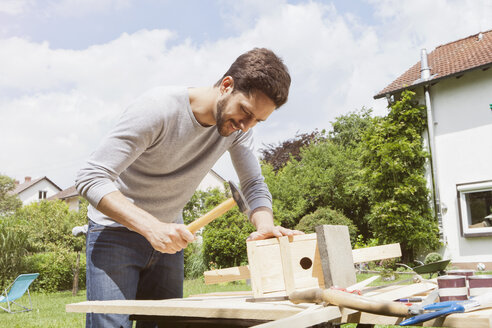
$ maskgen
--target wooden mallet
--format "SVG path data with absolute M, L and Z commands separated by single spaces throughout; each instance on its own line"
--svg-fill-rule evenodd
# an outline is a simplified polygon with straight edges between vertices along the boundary
M 216 207 L 201 217 L 189 224 L 187 228 L 190 232 L 194 234 L 200 229 L 215 219 L 219 217 L 230 210 L 237 204 L 241 212 L 242 212 L 248 215 L 250 209 L 246 200 L 244 196 L 237 186 L 231 181 L 229 181 L 232 197 L 220 204 Z

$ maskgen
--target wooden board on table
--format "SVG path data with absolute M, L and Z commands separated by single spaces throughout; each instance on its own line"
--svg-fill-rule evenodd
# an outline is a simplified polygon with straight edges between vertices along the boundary
M 340 310 L 338 307 L 332 306 L 323 307 L 322 305 L 313 305 L 313 306 L 295 315 L 285 318 L 254 326 L 256 328 L 291 328 L 310 327 L 319 324 L 329 322 L 340 322 L 341 316 Z
M 352 253 L 349 231 L 347 226 L 339 225 L 322 225 L 316 227 L 317 247 L 319 251 L 325 286 L 335 286 L 345 288 L 353 285 L 357 282 Z
M 396 244 L 391 244 L 372 247 L 363 248 L 355 249 L 352 252 L 353 259 L 354 263 L 358 263 L 367 262 L 385 259 L 392 258 L 401 257 L 401 248 L 399 243 L 394 243 Z
M 124 300 L 102 301 L 89 301 L 71 304 L 66 305 L 66 312 L 99 313 L 111 313 L 137 315 L 143 315 L 177 317 L 192 317 L 213 318 L 236 319 L 271 320 L 275 320 L 294 315 L 302 311 L 306 307 L 294 305 L 288 301 L 271 303 L 266 303 L 245 302 L 246 298 L 240 299 L 235 298 L 215 300 L 213 298 L 194 300 L 191 297 L 186 299 L 158 300 Z

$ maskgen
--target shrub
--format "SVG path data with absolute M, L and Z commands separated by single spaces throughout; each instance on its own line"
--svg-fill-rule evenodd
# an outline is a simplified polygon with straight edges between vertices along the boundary
M 315 227 L 321 225 L 343 225 L 348 226 L 352 248 L 355 244 L 357 239 L 357 229 L 353 222 L 341 213 L 335 210 L 328 208 L 324 207 L 318 209 L 314 212 L 305 216 L 300 220 L 295 229 L 302 231 L 306 233 L 311 233 L 315 232 Z
M 73 279 L 77 253 L 59 249 L 61 250 L 50 252 L 33 254 L 24 258 L 23 263 L 26 272 L 38 273 L 40 274 L 32 286 L 33 290 L 47 292 L 51 292 L 67 290 L 72 290 Z M 79 284 L 79 288 L 85 288 L 86 259 L 84 254 L 81 254 L 80 261 Z
M 193 243 L 188 245 L 188 247 L 184 249 L 184 274 L 186 279 L 195 279 L 200 277 L 204 274 L 202 273 L 208 269 L 203 259 L 203 251 L 202 244 L 196 242 Z
M 442 256 L 438 253 L 433 252 L 428 254 L 427 255 L 424 260 L 424 264 L 429 264 L 435 262 L 441 261 L 442 260 Z
M 237 207 L 206 226 L 203 233 L 203 253 L 205 262 L 209 268 L 212 266 L 217 268 L 230 267 L 241 265 L 247 262 L 246 238 L 255 230 L 253 226 L 240 211 Z
M 18 210 L 14 216 L 19 225 L 19 229 L 28 234 L 31 244 L 31 252 L 45 252 L 58 251 L 61 247 L 68 251 L 81 250 L 85 243 L 85 239 L 80 237 L 76 237 L 72 235 L 72 227 L 79 226 L 87 223 L 86 217 L 83 209 L 79 212 L 71 211 L 66 203 L 60 200 L 55 201 L 43 201 L 27 205 Z
M 19 273 L 23 272 L 22 261 L 22 257 L 27 254 L 27 251 L 29 247 L 29 242 L 28 235 L 18 229 L 13 219 L 9 218 L 6 218 L 0 221 L 0 287 L 2 291 L 5 288 L 17 277 Z

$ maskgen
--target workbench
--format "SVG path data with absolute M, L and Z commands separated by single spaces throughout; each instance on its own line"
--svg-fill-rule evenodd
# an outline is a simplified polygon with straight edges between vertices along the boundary
M 401 250 L 399 244 L 384 245 L 352 250 L 348 227 L 324 225 L 316 228 L 316 233 L 248 242 L 247 247 L 249 265 L 245 266 L 213 270 L 204 273 L 205 283 L 218 283 L 238 280 L 251 279 L 252 292 L 198 295 L 182 299 L 158 300 L 153 301 L 143 300 L 90 301 L 66 305 L 67 312 L 128 314 L 131 320 L 149 319 L 160 322 L 162 327 L 224 327 L 293 328 L 307 327 L 322 323 L 328 323 L 334 325 L 342 323 L 360 323 L 370 327 L 375 324 L 396 325 L 405 318 L 377 315 L 332 305 L 326 306 L 306 303 L 296 304 L 286 301 L 267 301 L 263 298 L 290 295 L 294 291 L 305 290 L 309 288 L 327 288 L 334 286 L 345 288 L 352 287 L 362 292 L 363 296 L 386 302 L 414 296 L 424 297 L 437 288 L 435 279 L 425 279 L 415 276 L 414 283 L 407 285 L 395 285 L 389 284 L 375 290 L 364 289 L 373 277 L 357 284 L 354 264 L 401 257 Z M 492 308 L 451 315 L 424 322 L 424 326 L 443 327 L 459 327 L 492 328 Z M 253 298 L 256 302 L 246 302 Z
M 252 327 L 271 328 L 306 327 L 325 322 L 336 323 L 351 323 L 397 325 L 403 318 L 391 317 L 363 313 L 353 310 L 340 308 L 336 306 L 325 306 L 313 304 L 293 304 L 288 301 L 262 302 L 246 302 L 252 295 L 212 296 L 192 297 L 181 299 L 159 300 L 152 301 L 144 300 L 91 301 L 66 305 L 66 312 L 118 313 L 131 315 L 131 319 L 147 319 L 158 320 L 165 327 Z M 492 328 L 492 308 L 465 313 L 453 314 L 425 322 L 423 326 L 440 327 L 459 327 Z

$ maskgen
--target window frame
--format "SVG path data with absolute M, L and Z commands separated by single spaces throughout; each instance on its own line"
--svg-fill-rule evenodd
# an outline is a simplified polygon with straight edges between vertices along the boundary
M 47 198 L 47 191 L 45 190 L 39 190 L 38 193 L 38 200 L 46 200 Z
M 492 236 L 492 227 L 474 228 L 469 227 L 468 209 L 466 199 L 466 195 L 470 193 L 476 192 L 487 191 L 492 191 L 492 180 L 488 180 L 486 181 L 473 182 L 469 183 L 457 184 L 456 187 L 457 195 L 458 211 L 460 223 L 460 228 L 461 236 L 465 238 L 476 237 L 483 237 Z

